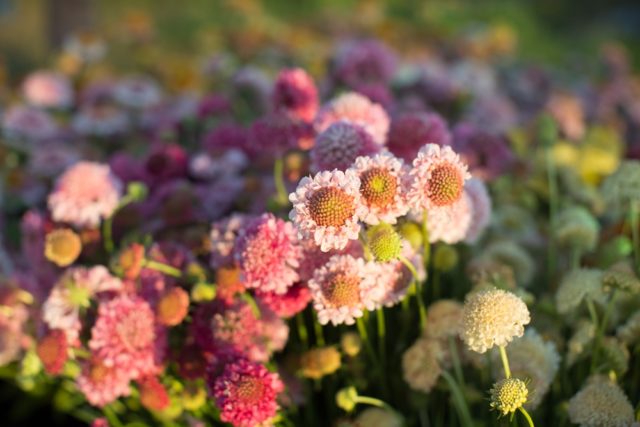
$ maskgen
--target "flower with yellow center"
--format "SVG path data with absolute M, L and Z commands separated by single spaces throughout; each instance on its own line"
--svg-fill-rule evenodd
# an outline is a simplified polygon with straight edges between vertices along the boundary
M 490 406 L 501 413 L 503 416 L 514 412 L 523 406 L 527 402 L 528 392 L 527 386 L 525 382 L 517 378 L 512 377 L 501 380 L 495 383 L 490 391 L 491 395 L 491 401 Z
M 401 255 L 402 247 L 402 239 L 390 224 L 382 223 L 370 228 L 367 233 L 367 239 L 368 247 L 376 261 L 381 262 L 388 262 L 396 259 Z
M 61 267 L 65 267 L 73 263 L 78 257 L 82 250 L 82 244 L 80 238 L 73 230 L 66 228 L 56 229 L 47 234 L 45 240 L 45 257 L 50 261 Z

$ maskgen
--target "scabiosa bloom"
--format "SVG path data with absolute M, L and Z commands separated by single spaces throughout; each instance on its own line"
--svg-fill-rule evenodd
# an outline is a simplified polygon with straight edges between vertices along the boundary
M 559 313 L 565 314 L 578 307 L 587 298 L 604 304 L 605 296 L 603 289 L 603 280 L 604 274 L 601 270 L 581 268 L 569 272 L 562 280 L 555 296 L 556 306 Z
M 365 309 L 370 310 L 374 309 L 384 290 L 376 283 L 378 266 L 374 263 L 365 263 L 362 258 L 355 258 L 349 255 L 334 255 L 326 265 L 318 269 L 308 284 L 312 295 L 314 307 L 318 314 L 318 320 L 323 325 L 330 322 L 334 325 L 343 324 L 349 325 L 354 323 L 356 318 L 361 317 Z
M 52 231 L 46 235 L 44 252 L 47 259 L 61 267 L 65 267 L 73 263 L 78 257 L 82 250 L 82 245 L 80 237 L 72 230 L 67 228 L 59 228 Z
M 507 415 L 514 412 L 519 408 L 523 406 L 527 401 L 529 393 L 526 383 L 520 379 L 512 377 L 500 380 L 494 384 L 490 391 L 491 395 L 491 400 L 490 407 L 498 411 L 503 415 Z
M 454 128 L 453 133 L 453 142 L 452 146 L 456 152 L 458 152 L 471 171 L 474 176 L 485 181 L 490 181 L 506 172 L 512 165 L 514 161 L 514 156 L 511 149 L 503 138 L 499 136 L 493 135 L 474 125 L 469 123 L 461 123 Z
M 473 293 L 468 296 L 463 309 L 461 337 L 472 351 L 483 353 L 495 346 L 505 346 L 515 337 L 521 337 L 524 332 L 524 326 L 530 322 L 530 316 L 528 308 L 522 300 L 512 293 L 497 289 L 492 289 Z
M 318 379 L 336 372 L 341 366 L 341 356 L 339 351 L 333 346 L 321 347 L 312 349 L 302 354 L 300 358 L 300 372 L 304 378 Z
M 408 195 L 409 202 L 412 208 L 418 211 L 431 211 L 449 207 L 459 200 L 463 195 L 465 181 L 470 178 L 467 167 L 450 147 L 441 147 L 435 144 L 426 144 L 419 152 L 413 163 L 413 167 L 410 173 L 412 180 Z
M 102 360 L 94 355 L 91 359 L 83 364 L 81 375 L 77 379 L 77 386 L 91 405 L 102 407 L 114 401 L 120 397 L 130 395 L 130 390 L 129 383 L 131 378 L 129 372 L 121 367 L 107 366 Z
M 283 111 L 292 117 L 306 121 L 312 121 L 315 116 L 318 109 L 318 93 L 314 81 L 303 69 L 297 68 L 281 70 L 275 82 L 275 87 L 273 93 L 273 104 L 275 109 Z
M 313 238 L 314 242 L 325 252 L 334 249 L 342 249 L 346 247 L 349 241 L 358 239 L 358 234 L 361 229 L 357 219 L 363 216 L 364 208 L 361 203 L 359 190 L 360 182 L 354 171 L 341 171 L 336 170 L 317 173 L 313 178 L 305 177 L 299 182 L 296 192 L 289 194 L 289 200 L 293 203 L 293 208 L 290 212 L 289 216 L 298 230 L 298 234 L 301 239 Z
M 156 329 L 154 314 L 148 303 L 136 296 L 121 295 L 109 301 L 101 302 L 98 308 L 98 317 L 92 329 L 89 346 L 101 360 L 105 366 L 127 370 L 132 378 L 137 378 L 141 375 L 153 373 L 157 370 L 155 362 L 155 351 Z
M 111 275 L 104 266 L 96 266 L 91 268 L 77 267 L 68 269 L 58 280 L 43 305 L 43 321 L 52 329 L 61 329 L 66 333 L 68 342 L 72 344 L 76 342 L 81 328 L 79 313 L 80 308 L 89 306 L 91 297 L 98 293 L 108 291 L 118 291 L 122 289 L 123 285 L 119 279 Z
M 302 253 L 292 224 L 277 218 L 272 214 L 264 214 L 250 222 L 242 229 L 235 244 L 235 258 L 242 271 L 243 281 L 246 287 L 258 289 L 265 292 L 274 292 L 278 294 L 284 294 L 291 285 L 299 279 L 296 270 Z
M 37 107 L 50 108 L 64 108 L 70 106 L 73 101 L 73 91 L 69 80 L 64 76 L 58 73 L 50 71 L 43 70 L 29 74 L 23 84 L 23 93 L 28 103 Z
M 492 210 L 491 200 L 486 187 L 483 182 L 475 178 L 472 178 L 465 183 L 465 193 L 468 197 L 470 201 L 471 211 L 471 220 L 465 238 L 465 242 L 472 244 L 476 242 L 490 223 Z
M 373 157 L 357 157 L 351 169 L 356 173 L 360 180 L 360 186 L 361 202 L 364 208 L 363 215 L 360 219 L 365 223 L 374 225 L 383 222 L 395 224 L 398 217 L 405 215 L 408 211 L 409 207 L 405 199 L 406 181 L 403 168 L 403 162 L 388 153 L 381 153 Z
M 116 84 L 113 90 L 113 96 L 117 102 L 126 107 L 137 109 L 142 109 L 151 107 L 160 103 L 162 96 L 161 89 L 155 81 L 148 77 L 131 76 L 123 79 Z
M 156 376 L 148 376 L 138 380 L 140 391 L 140 403 L 146 408 L 153 411 L 161 411 L 165 409 L 169 406 L 170 402 L 169 394 L 163 385 Z
M 384 145 L 386 140 L 390 122 L 388 115 L 381 106 L 372 102 L 362 95 L 350 92 L 341 95 L 331 101 L 320 110 L 315 120 L 314 125 L 316 132 L 321 133 L 332 124 L 341 120 L 345 120 L 361 126 L 370 133 L 376 143 L 380 145 Z
M 34 108 L 23 106 L 16 106 L 8 110 L 3 116 L 2 124 L 5 135 L 10 138 L 25 139 L 30 142 L 42 141 L 55 135 L 58 129 L 50 115 L 43 111 Z
M 106 103 L 97 103 L 83 106 L 74 116 L 71 123 L 73 130 L 80 135 L 100 137 L 106 138 L 122 134 L 129 130 L 131 124 L 128 116 L 120 107 Z
M 426 393 L 430 392 L 435 385 L 442 371 L 440 361 L 443 351 L 438 341 L 423 338 L 419 338 L 413 345 L 406 350 L 402 357 L 403 378 L 412 389 Z
M 440 241 L 449 244 L 454 244 L 464 240 L 468 234 L 473 218 L 473 209 L 471 199 L 464 189 L 460 199 L 443 209 L 434 208 L 427 211 L 427 225 L 429 233 L 429 239 L 431 243 Z
M 340 120 L 332 124 L 317 136 L 314 145 L 310 150 L 311 170 L 316 172 L 335 169 L 342 170 L 346 170 L 355 160 L 359 156 L 369 156 L 380 152 L 381 147 L 373 141 L 372 136 L 361 126 L 348 121 Z
M 345 248 L 338 250 L 332 250 L 325 252 L 320 249 L 313 240 L 302 240 L 303 253 L 298 270 L 301 282 L 308 282 L 313 276 L 315 270 L 325 265 L 333 255 L 342 254 L 349 254 L 356 258 L 363 256 L 363 247 L 358 240 L 350 240 Z
M 150 151 L 144 163 L 144 171 L 147 183 L 151 186 L 156 186 L 162 183 L 179 178 L 186 177 L 188 169 L 188 156 L 183 147 L 174 143 L 167 144 L 161 143 L 157 143 Z
M 65 332 L 61 330 L 52 330 L 40 340 L 37 345 L 36 351 L 43 365 L 46 372 L 52 375 L 56 375 L 61 372 L 68 356 L 67 338 Z
M 579 392 L 570 399 L 568 409 L 569 417 L 571 422 L 586 427 L 610 427 L 631 426 L 634 421 L 634 409 L 628 398 L 618 384 L 613 382 L 607 378 L 602 376 L 595 376 L 588 379 Z
M 210 385 L 211 392 L 216 401 L 217 406 L 221 412 L 220 417 L 222 421 L 231 423 L 235 427 L 254 427 L 268 421 L 276 415 L 278 409 L 277 396 L 284 390 L 284 386 L 277 373 L 270 372 L 264 366 L 241 358 L 226 364 L 222 372 Z
M 167 326 L 175 326 L 182 322 L 188 313 L 189 301 L 189 296 L 186 291 L 179 287 L 173 287 L 163 295 L 160 298 L 156 306 L 156 311 L 158 322 Z
M 352 40 L 342 43 L 338 48 L 333 63 L 333 69 L 332 73 L 335 79 L 339 82 L 352 86 L 366 82 L 374 82 L 387 83 L 392 77 L 396 67 L 396 59 L 394 54 L 386 45 L 379 41 L 374 39 L 367 39 L 363 40 Z
M 446 122 L 441 116 L 435 113 L 421 112 L 411 112 L 400 115 L 392 120 L 387 143 L 388 149 L 395 155 L 408 162 L 413 161 L 420 149 L 425 145 L 430 143 L 442 146 L 447 146 L 451 144 L 451 135 Z
M 48 206 L 55 221 L 66 222 L 78 227 L 97 227 L 102 219 L 109 217 L 117 207 L 122 193 L 122 182 L 111 173 L 109 166 L 98 163 L 82 161 L 69 168 L 58 179 L 54 189 L 48 198 Z
M 265 306 L 279 316 L 285 318 L 289 318 L 305 309 L 311 299 L 311 295 L 308 287 L 300 283 L 297 283 L 287 289 L 287 292 L 283 294 L 278 294 L 275 292 L 264 292 L 260 290 L 256 290 L 256 298 Z

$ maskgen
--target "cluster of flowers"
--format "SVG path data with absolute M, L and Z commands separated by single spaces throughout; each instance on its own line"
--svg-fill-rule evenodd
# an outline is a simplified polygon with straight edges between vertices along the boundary
M 609 84 L 584 94 L 553 91 L 550 76 L 539 70 L 514 68 L 505 77 L 505 91 L 499 88 L 496 68 L 464 59 L 399 66 L 396 54 L 377 40 L 359 40 L 341 44 L 321 85 L 300 67 L 278 70 L 273 81 L 256 68 L 246 67 L 223 79 L 216 74 L 206 95 L 169 94 L 151 77 L 133 76 L 110 80 L 71 78 L 49 70 L 30 74 L 21 85 L 22 101 L 2 113 L 5 198 L 0 203 L 6 230 L 19 220 L 20 247 L 0 234 L 0 364 L 13 367 L 16 381 L 27 391 L 37 386 L 43 371 L 80 392 L 94 411 L 80 411 L 84 400 L 65 409 L 95 425 L 116 424 L 118 415 L 137 422 L 152 417 L 198 425 L 222 421 L 238 427 L 314 423 L 303 415 L 324 402 L 319 393 L 332 393 L 329 400 L 350 413 L 359 404 L 377 404 L 354 417 L 325 406 L 318 425 L 399 426 L 429 404 L 417 397 L 418 412 L 403 397 L 410 389 L 420 395 L 431 393 L 439 382 L 452 394 L 457 420 L 469 427 L 490 408 L 505 416 L 520 411 L 532 425 L 530 411 L 588 426 L 631 425 L 635 414 L 626 393 L 639 393 L 627 376 L 639 374 L 637 345 L 640 341 L 638 258 L 638 240 L 640 163 L 629 159 L 618 166 L 624 144 L 611 151 L 609 122 L 626 122 L 631 139 L 638 128 L 637 101 L 627 96 L 632 77 L 617 49 L 605 52 Z M 388 404 L 349 387 L 335 393 L 336 383 L 390 398 Z M 478 391 L 490 394 L 490 405 L 479 404 Z M 639 152 L 631 140 L 627 145 L 627 158 Z M 332 374 L 341 379 L 327 386 L 321 379 Z M 568 399 L 561 409 L 544 401 Z M 307 388 L 304 378 L 316 380 L 316 391 Z M 488 371 L 494 377 L 467 384 Z M 393 326 L 400 336 L 385 336 Z M 430 409 L 443 411 L 433 399 Z

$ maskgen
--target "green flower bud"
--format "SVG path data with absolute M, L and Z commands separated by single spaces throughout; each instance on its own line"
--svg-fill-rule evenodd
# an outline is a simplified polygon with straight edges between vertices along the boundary
M 457 264 L 459 259 L 458 254 L 456 250 L 453 246 L 442 244 L 436 246 L 433 256 L 434 267 L 439 271 L 446 272 L 452 270 Z
M 358 394 L 356 389 L 352 386 L 341 389 L 336 395 L 336 402 L 338 406 L 347 412 L 350 412 L 354 410 L 357 404 Z
M 367 236 L 368 246 L 376 261 L 381 262 L 388 262 L 396 259 L 400 256 L 402 248 L 402 242 L 401 238 L 391 225 L 382 223 L 370 228 L 367 232 Z
M 411 245 L 414 250 L 418 250 L 422 246 L 423 240 L 423 236 L 422 231 L 419 226 L 415 223 L 411 222 L 405 222 L 399 226 L 399 231 L 402 237 L 408 241 Z

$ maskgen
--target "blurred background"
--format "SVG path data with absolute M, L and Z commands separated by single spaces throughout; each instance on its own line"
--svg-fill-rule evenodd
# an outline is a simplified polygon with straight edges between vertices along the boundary
M 613 45 L 625 48 L 636 70 L 640 64 L 640 2 L 631 0 L 583 0 L 579 2 L 554 0 L 484 1 L 356 0 L 269 0 L 192 0 L 187 1 L 129 0 L 0 0 L 0 100 L 7 100 L 26 74 L 39 68 L 54 67 L 69 75 L 78 75 L 83 67 L 91 63 L 90 79 L 125 72 L 142 72 L 156 76 L 175 92 L 203 90 L 202 67 L 234 68 L 247 63 L 274 73 L 287 62 L 304 67 L 314 76 L 322 76 L 337 40 L 354 37 L 375 37 L 383 40 L 405 57 L 428 61 L 433 50 L 462 54 L 480 60 L 499 55 L 512 60 L 549 66 L 578 75 L 596 73 L 597 60 L 603 48 Z M 64 408 L 68 393 L 44 389 L 38 394 L 24 394 L 19 388 L 4 381 L 0 370 L 0 408 L 7 410 L 6 419 L 21 420 L 21 425 L 30 425 L 46 419 L 49 425 L 81 425 L 52 407 Z

